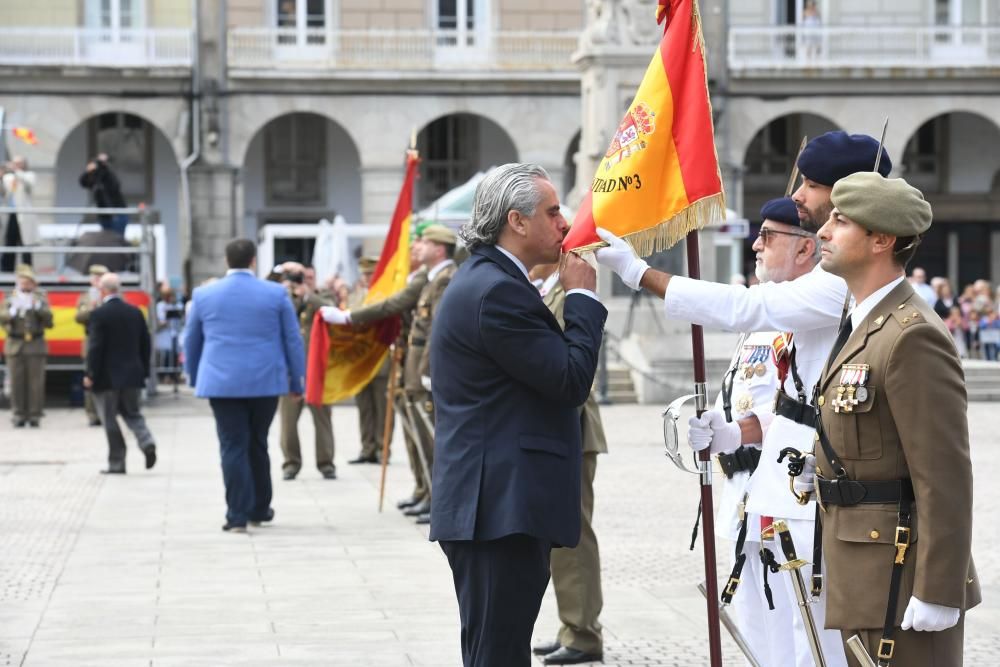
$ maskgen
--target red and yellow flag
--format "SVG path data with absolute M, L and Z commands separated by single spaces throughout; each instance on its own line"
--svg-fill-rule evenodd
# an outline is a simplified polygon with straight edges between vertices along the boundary
M 38 143 L 36 135 L 30 128 L 24 127 L 12 127 L 12 135 L 30 145 L 35 145 Z
M 657 9 L 657 21 L 666 21 L 665 34 L 645 74 L 636 95 L 615 134 L 563 244 L 564 250 L 593 248 L 603 245 L 595 231 L 600 226 L 629 241 L 641 257 L 669 247 L 693 231 L 713 221 L 724 219 L 725 202 L 715 145 L 701 25 L 695 0 L 660 0 Z
M 398 336 L 401 324 L 399 317 L 388 318 L 368 327 L 332 326 L 326 324 L 318 311 L 313 321 L 306 367 L 306 402 L 315 405 L 331 404 L 357 394 L 374 378 L 385 360 L 390 346 Z M 412 213 L 413 188 L 419 162 L 416 151 L 408 151 L 404 181 L 380 257 L 372 276 L 364 304 L 381 301 L 404 288 L 410 271 L 410 229 Z

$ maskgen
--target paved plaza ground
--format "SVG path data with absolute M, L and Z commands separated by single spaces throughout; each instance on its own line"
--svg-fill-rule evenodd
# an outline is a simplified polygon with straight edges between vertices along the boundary
M 394 510 L 394 501 L 410 492 L 409 470 L 399 438 L 388 472 L 386 511 L 376 512 L 379 467 L 346 465 L 358 452 L 357 412 L 352 406 L 334 408 L 339 480 L 325 481 L 314 468 L 308 447 L 303 471 L 297 481 L 281 482 L 277 427 L 272 429 L 275 522 L 244 535 L 223 534 L 224 506 L 217 442 L 208 405 L 184 393 L 158 395 L 144 410 L 158 442 L 159 462 L 153 471 L 143 471 L 141 454 L 130 441 L 128 476 L 101 477 L 106 449 L 102 430 L 87 427 L 82 410 L 50 409 L 41 429 L 12 429 L 5 413 L 0 422 L 0 666 L 195 666 L 250 665 L 459 666 L 458 611 L 447 564 L 438 546 L 427 541 L 427 532 Z M 702 580 L 701 547 L 687 551 L 697 500 L 697 481 L 673 468 L 662 454 L 658 406 L 623 405 L 603 408 L 611 453 L 599 459 L 595 524 L 600 543 L 604 576 L 606 665 L 706 666 L 704 601 L 694 586 Z M 974 551 L 987 601 L 968 616 L 965 665 L 1000 665 L 1000 562 L 995 545 L 995 513 L 1000 501 L 1000 412 L 995 404 L 979 403 L 970 407 L 976 482 Z M 552 639 L 558 627 L 552 590 L 548 591 L 536 629 L 535 640 Z M 727 665 L 742 664 L 727 638 L 724 650 Z M 304 415 L 301 434 L 308 443 L 312 426 Z

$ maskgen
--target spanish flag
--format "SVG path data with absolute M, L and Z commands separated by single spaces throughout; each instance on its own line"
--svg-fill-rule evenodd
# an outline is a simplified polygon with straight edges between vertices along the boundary
M 563 245 L 565 250 L 586 250 L 604 245 L 595 232 L 600 226 L 627 240 L 641 257 L 668 248 L 691 232 L 725 216 L 725 202 L 714 139 L 712 114 L 708 91 L 703 38 L 696 0 L 660 0 L 657 9 L 658 22 L 667 21 L 664 36 L 645 74 L 636 95 L 612 139 Z
M 35 133 L 29 127 L 12 127 L 12 135 L 30 145 L 36 145 L 38 142 Z
M 331 404 L 357 394 L 374 378 L 388 355 L 389 347 L 400 333 L 399 317 L 389 318 L 369 327 L 332 326 L 325 324 L 318 310 L 314 318 L 307 357 L 306 386 L 306 402 L 313 405 Z M 416 151 L 408 151 L 404 182 L 397 201 L 391 224 L 365 299 L 365 304 L 381 301 L 404 288 L 410 269 L 409 247 L 412 212 L 413 188 L 419 162 Z

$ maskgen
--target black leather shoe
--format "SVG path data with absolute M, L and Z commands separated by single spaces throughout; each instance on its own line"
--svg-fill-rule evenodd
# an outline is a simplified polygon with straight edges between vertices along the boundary
M 430 511 L 430 502 L 425 499 L 417 503 L 402 511 L 405 516 L 418 516 Z
M 105 475 L 116 474 L 126 474 L 126 470 L 123 468 L 110 468 L 101 470 L 100 473 Z
M 422 499 L 412 496 L 411 497 L 401 500 L 396 503 L 397 509 L 404 510 L 413 506 L 419 503 Z
M 26 420 L 14 420 L 12 425 L 16 428 L 21 428 L 25 427 L 26 423 Z
M 348 463 L 353 465 L 356 464 L 377 463 L 379 462 L 377 456 L 373 455 L 369 456 L 360 456 L 354 460 L 350 460 Z
M 29 420 L 29 426 L 33 428 L 37 428 L 41 425 L 40 424 L 39 420 Z
M 222 526 L 222 530 L 226 532 L 233 533 L 247 533 L 247 527 L 244 525 L 229 524 L 228 522 Z
M 558 650 L 562 647 L 559 641 L 557 639 L 556 641 L 543 643 L 536 645 L 532 650 L 532 654 L 542 656 L 550 654 Z
M 156 445 L 152 445 L 143 450 L 145 457 L 145 467 L 147 470 L 153 468 L 157 460 L 156 449 Z
M 416 519 L 416 525 L 426 525 L 430 524 L 431 516 L 430 511 L 419 515 Z
M 283 480 L 288 481 L 294 480 L 297 476 L 297 472 L 291 471 L 283 471 Z
M 102 425 L 102 422 L 98 419 L 93 419 L 89 420 L 89 426 L 94 427 L 98 427 Z
M 254 519 L 254 518 L 249 519 L 249 523 L 251 526 L 258 527 L 263 523 L 271 522 L 275 515 L 273 508 L 269 508 L 265 516 L 261 518 Z
M 323 478 L 330 480 L 335 480 L 337 477 L 335 468 L 327 468 L 320 471 Z
M 544 657 L 543 664 L 548 665 L 561 665 L 578 664 L 592 662 L 603 662 L 603 653 L 585 653 L 569 647 L 562 647 Z

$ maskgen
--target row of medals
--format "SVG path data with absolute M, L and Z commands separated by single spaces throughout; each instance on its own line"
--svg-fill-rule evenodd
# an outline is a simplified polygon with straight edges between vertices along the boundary
M 837 397 L 830 402 L 835 412 L 844 412 L 849 413 L 853 411 L 854 406 L 867 400 L 869 393 L 866 387 L 870 369 L 869 364 L 843 364 L 841 370 L 839 385 L 837 389 Z
M 748 382 L 753 376 L 762 377 L 767 373 L 767 366 L 764 362 L 770 359 L 771 350 L 770 346 L 758 346 L 744 346 L 748 350 L 744 354 L 740 364 L 737 369 L 737 374 Z M 738 399 L 735 406 L 740 414 L 748 412 L 753 406 L 753 397 L 749 394 L 743 394 Z

